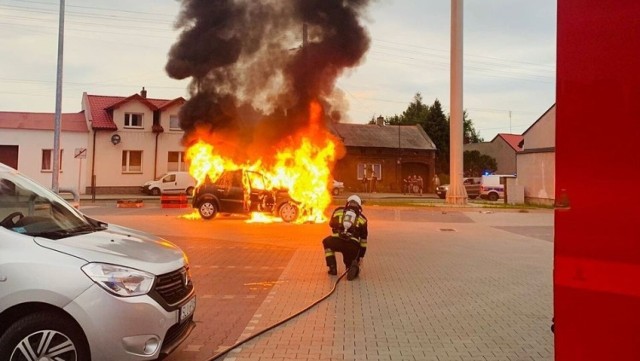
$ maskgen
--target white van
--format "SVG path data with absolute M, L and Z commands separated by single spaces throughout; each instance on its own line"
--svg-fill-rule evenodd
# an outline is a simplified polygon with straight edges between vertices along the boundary
M 183 194 L 192 195 L 197 182 L 188 172 L 168 172 L 159 178 L 158 180 L 146 182 L 142 187 L 142 192 L 153 195 L 168 194 Z
M 480 196 L 481 198 L 486 199 L 493 201 L 504 198 L 504 191 L 506 180 L 506 178 L 515 178 L 515 175 L 493 174 L 491 175 L 482 175 L 481 179 Z

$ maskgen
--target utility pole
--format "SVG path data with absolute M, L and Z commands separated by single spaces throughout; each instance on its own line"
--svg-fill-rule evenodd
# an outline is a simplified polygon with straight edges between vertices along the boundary
M 397 176 L 396 179 L 398 185 L 401 193 L 403 191 L 403 187 L 402 183 L 403 179 L 401 172 L 402 172 L 402 158 L 401 137 L 401 131 L 400 122 L 398 119 L 398 155 L 396 171 Z M 399 182 L 398 180 L 399 177 Z
M 57 193 L 59 190 L 60 155 L 61 112 L 62 90 L 63 60 L 64 30 L 65 0 L 60 0 L 59 28 L 58 39 L 57 67 L 56 86 L 56 95 L 55 114 L 53 155 L 52 176 L 52 190 Z
M 462 57 L 463 53 L 463 0 L 451 0 L 451 75 L 450 98 L 450 184 L 446 198 L 446 203 L 453 204 L 467 204 L 467 193 L 463 183 L 463 90 L 463 61 Z

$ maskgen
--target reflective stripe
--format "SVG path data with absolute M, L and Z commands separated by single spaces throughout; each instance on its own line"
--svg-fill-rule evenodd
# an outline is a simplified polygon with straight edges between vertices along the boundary
M 356 237 L 351 237 L 348 239 L 354 241 L 358 243 L 361 241 Z M 340 233 L 332 233 L 333 238 L 334 237 L 337 237 L 343 239 L 345 239 L 341 237 Z
M 360 242 L 360 246 L 364 248 L 367 248 L 367 241 L 365 240 L 361 240 Z
M 333 250 L 329 249 L 325 249 L 325 257 L 330 257 L 335 255 L 333 254 L 335 254 Z

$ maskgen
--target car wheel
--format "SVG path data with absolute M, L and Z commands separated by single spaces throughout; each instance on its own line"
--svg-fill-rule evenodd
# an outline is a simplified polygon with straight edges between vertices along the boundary
M 160 194 L 160 189 L 158 188 L 155 188 L 151 189 L 151 194 L 155 196 L 161 195 Z
M 445 199 L 446 198 L 446 194 L 447 193 L 438 195 L 439 198 L 441 199 Z
M 278 212 L 278 216 L 285 222 L 289 223 L 295 221 L 298 217 L 298 211 L 299 213 L 298 207 L 294 204 L 290 202 L 285 202 L 279 207 Z
M 339 195 L 340 191 L 340 189 L 338 188 L 333 188 L 332 190 L 332 194 L 335 196 Z
M 477 197 L 477 195 L 472 195 L 474 196 L 469 196 L 470 199 L 476 199 Z
M 70 320 L 58 314 L 50 312 L 36 312 L 19 319 L 9 327 L 0 339 L 0 355 L 7 357 L 9 361 L 28 360 L 56 360 L 65 361 L 90 360 L 89 348 L 83 332 Z
M 186 190 L 186 195 L 189 196 L 193 196 L 194 188 L 195 187 L 188 187 Z
M 491 193 L 488 195 L 488 199 L 491 201 L 496 201 L 500 198 L 499 197 L 497 193 Z
M 202 218 L 207 220 L 213 218 L 217 214 L 218 210 L 216 204 L 212 201 L 208 200 L 204 200 L 206 201 L 201 202 L 198 208 L 199 213 Z

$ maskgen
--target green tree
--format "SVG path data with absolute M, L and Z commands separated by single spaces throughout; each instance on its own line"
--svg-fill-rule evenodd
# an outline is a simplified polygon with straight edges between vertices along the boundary
M 476 150 L 471 151 L 464 151 L 463 155 L 464 171 L 466 177 L 478 177 L 487 172 L 492 173 L 496 171 L 497 167 L 497 163 L 494 157 L 483 154 Z
M 437 150 L 435 167 L 437 173 L 441 174 L 444 173 L 449 174 L 450 144 L 450 128 L 448 119 L 443 110 L 441 104 L 437 98 L 429 109 L 429 114 L 422 125 L 424 129 L 436 146 Z
M 405 111 L 400 115 L 396 115 L 389 117 L 385 118 L 386 124 L 391 125 L 408 125 L 423 124 L 428 116 L 429 112 L 429 106 L 423 103 L 422 97 L 420 93 L 418 93 L 414 96 L 414 100 L 409 105 Z
M 473 143 L 484 142 L 484 140 L 479 134 L 474 127 L 473 122 L 468 116 L 467 110 L 463 110 L 463 130 L 464 128 L 463 140 L 465 144 L 469 143 Z
M 396 115 L 385 118 L 385 124 L 390 125 L 412 125 L 417 124 L 421 125 L 434 143 L 437 149 L 436 158 L 436 173 L 441 174 L 449 174 L 450 145 L 450 127 L 449 118 L 444 112 L 440 102 L 437 98 L 431 106 L 424 104 L 421 93 L 416 93 L 412 101 L 401 115 Z M 474 128 L 473 123 L 465 111 L 463 113 L 464 133 L 465 139 L 469 139 L 469 142 L 482 142 L 478 132 Z M 374 124 L 375 118 L 369 124 Z

